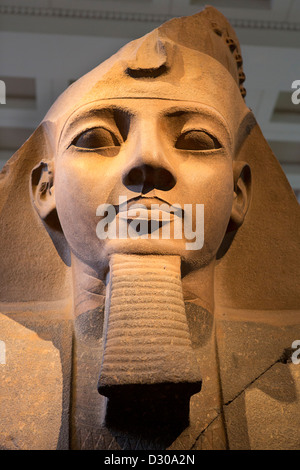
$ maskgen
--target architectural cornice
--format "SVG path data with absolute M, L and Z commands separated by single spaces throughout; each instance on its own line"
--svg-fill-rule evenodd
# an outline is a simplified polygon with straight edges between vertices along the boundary
M 130 21 L 157 22 L 163 22 L 168 20 L 172 17 L 170 15 L 149 13 L 131 12 L 110 11 L 77 9 L 69 8 L 48 8 L 24 6 L 0 5 L 0 14 L 35 16 L 52 17 L 59 17 L 87 19 L 96 19 Z
M 0 14 L 5 15 L 17 15 L 62 18 L 72 18 L 89 19 L 93 20 L 97 19 L 102 20 L 128 21 L 161 23 L 170 19 L 174 16 L 166 14 L 145 13 L 139 12 L 124 12 L 112 11 L 90 10 L 67 8 L 49 8 L 25 6 L 0 5 Z M 272 30 L 289 31 L 291 32 L 300 31 L 300 23 L 296 23 L 283 21 L 274 21 L 230 18 L 228 19 L 234 28 Z

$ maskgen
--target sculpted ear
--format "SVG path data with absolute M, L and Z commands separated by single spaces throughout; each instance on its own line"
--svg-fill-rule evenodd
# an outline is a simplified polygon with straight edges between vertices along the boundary
M 49 234 L 56 249 L 59 255 L 66 265 L 70 266 L 70 251 L 63 233 L 56 209 L 54 185 L 54 175 L 52 162 L 41 161 L 31 172 L 31 195 L 34 207 L 42 221 L 44 226 Z
M 40 217 L 45 223 L 49 223 L 53 216 L 56 211 L 55 197 L 54 190 L 54 178 L 53 171 L 51 163 L 47 163 L 42 161 L 32 170 L 31 179 L 31 188 L 34 206 Z
M 246 215 L 249 206 L 251 194 L 251 171 L 249 165 L 244 162 L 240 161 L 234 161 L 233 166 L 234 188 L 234 197 L 230 221 L 228 229 L 230 231 L 238 229 L 242 224 Z

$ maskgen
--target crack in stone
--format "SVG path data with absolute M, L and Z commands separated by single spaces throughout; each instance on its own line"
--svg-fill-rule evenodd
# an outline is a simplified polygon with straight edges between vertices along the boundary
M 283 352 L 279 358 L 260 374 L 248 384 L 232 399 L 223 404 L 223 408 L 224 407 L 229 405 L 241 395 L 254 383 L 278 363 L 288 364 L 292 362 L 291 358 L 294 350 L 290 347 L 283 350 Z M 218 411 L 216 409 L 217 415 L 212 420 L 199 434 L 195 440 L 193 446 L 192 444 L 191 451 L 195 448 L 196 443 L 198 442 L 201 437 L 207 430 L 222 414 L 222 410 Z
M 243 388 L 234 398 L 230 400 L 223 404 L 224 407 L 229 405 L 245 392 L 247 389 L 259 379 L 273 367 L 278 363 L 280 363 L 287 364 L 292 362 L 291 357 L 294 351 L 291 347 L 284 349 L 283 352 L 279 358 L 260 374 Z
M 191 450 L 193 450 L 196 444 L 201 437 L 206 431 L 216 420 L 221 414 L 221 411 L 218 411 L 216 416 L 212 420 L 199 434 L 195 440 L 193 446 L 192 444 Z

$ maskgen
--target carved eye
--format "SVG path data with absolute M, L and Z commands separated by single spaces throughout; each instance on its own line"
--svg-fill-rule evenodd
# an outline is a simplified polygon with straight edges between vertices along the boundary
M 217 149 L 222 147 L 216 138 L 204 131 L 200 130 L 190 130 L 180 135 L 175 144 L 175 148 L 185 150 L 190 150 L 203 151 Z
M 106 148 L 119 147 L 120 143 L 117 138 L 113 133 L 106 129 L 101 127 L 88 130 L 84 132 L 74 139 L 71 145 L 75 145 L 77 147 L 87 149 L 97 149 Z

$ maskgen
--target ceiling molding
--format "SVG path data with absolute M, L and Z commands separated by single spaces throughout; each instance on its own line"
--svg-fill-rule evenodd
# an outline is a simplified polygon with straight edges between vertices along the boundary
M 124 21 L 152 22 L 162 23 L 174 17 L 172 15 L 135 12 L 103 11 L 99 10 L 90 10 L 66 8 L 50 8 L 23 6 L 0 5 L 0 14 L 14 15 L 35 16 L 45 17 L 68 18 L 93 19 Z M 300 31 L 300 23 L 296 23 L 283 21 L 270 21 L 264 20 L 242 19 L 233 18 L 229 20 L 233 27 L 237 28 L 252 29 L 256 29 L 284 31 Z
M 35 16 L 52 17 L 64 17 L 69 18 L 113 20 L 130 21 L 157 22 L 163 22 L 172 18 L 172 15 L 135 12 L 108 11 L 65 8 L 46 8 L 40 7 L 18 6 L 10 6 L 2 5 L 0 8 L 0 14 Z

